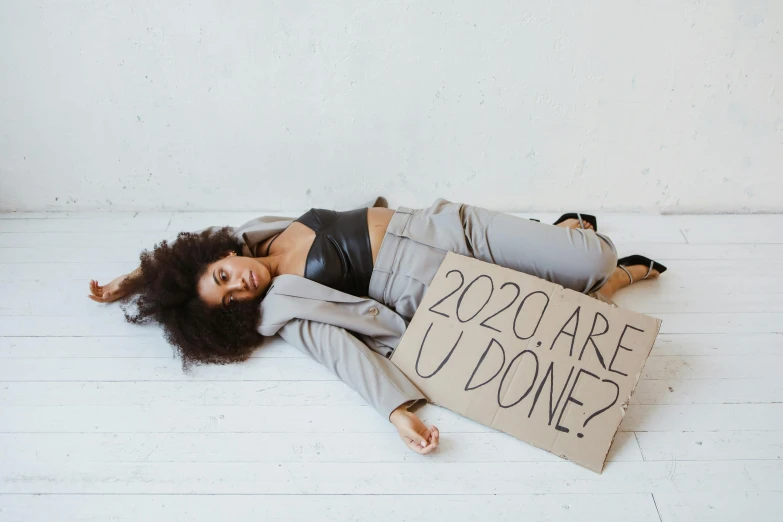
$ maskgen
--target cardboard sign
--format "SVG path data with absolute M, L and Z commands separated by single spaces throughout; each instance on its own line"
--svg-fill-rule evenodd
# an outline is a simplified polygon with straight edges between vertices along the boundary
M 612 306 L 585 295 L 532 276 L 449 252 L 391 359 L 414 382 L 430 401 L 595 471 L 600 472 L 611 444 L 661 325 L 658 319 Z

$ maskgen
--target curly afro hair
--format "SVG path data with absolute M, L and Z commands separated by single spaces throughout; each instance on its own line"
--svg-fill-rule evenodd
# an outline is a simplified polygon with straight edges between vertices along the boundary
M 123 308 L 127 322 L 139 324 L 157 322 L 163 327 L 167 341 L 174 346 L 182 359 L 184 369 L 188 369 L 192 364 L 209 363 L 224 364 L 246 360 L 263 339 L 256 330 L 260 317 L 260 297 L 250 301 L 233 302 L 229 307 L 210 307 L 199 298 L 197 284 L 208 265 L 233 252 L 242 255 L 241 244 L 233 237 L 229 228 L 210 229 L 197 233 L 181 232 L 174 242 L 163 241 L 155 246 L 152 252 L 145 250 L 140 255 L 142 278 L 141 285 L 135 300 L 137 313 L 132 314 Z

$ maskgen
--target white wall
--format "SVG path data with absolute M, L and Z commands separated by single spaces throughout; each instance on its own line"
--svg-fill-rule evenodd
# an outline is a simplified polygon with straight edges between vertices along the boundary
M 783 0 L 602 0 L 512 1 L 440 0 L 427 2 L 214 0 L 3 0 L 0 11 L 0 210 L 160 209 L 269 210 L 315 206 L 344 207 L 381 193 L 394 205 L 423 206 L 439 196 L 505 210 L 595 210 L 685 212 L 783 211 Z

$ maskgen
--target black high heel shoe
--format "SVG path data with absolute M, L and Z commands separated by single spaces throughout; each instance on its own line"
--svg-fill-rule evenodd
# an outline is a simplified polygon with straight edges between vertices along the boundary
M 580 228 L 584 230 L 584 221 L 592 225 L 594 231 L 598 232 L 597 221 L 595 216 L 587 214 L 573 213 L 568 213 L 563 215 L 552 225 L 556 225 L 568 219 L 578 219 L 580 223 Z
M 642 255 L 633 255 L 618 259 L 617 266 L 620 268 L 627 274 L 630 280 L 631 284 L 635 281 L 631 273 L 624 267 L 636 265 L 645 265 L 649 266 L 647 273 L 642 279 L 647 279 L 650 275 L 653 269 L 658 271 L 660 275 L 667 270 L 667 267 Z

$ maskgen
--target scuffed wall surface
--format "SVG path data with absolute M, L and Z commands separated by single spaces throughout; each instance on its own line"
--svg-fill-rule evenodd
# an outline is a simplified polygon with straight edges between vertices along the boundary
M 783 211 L 783 3 L 779 0 L 546 1 L 321 2 L 217 1 L 5 0 L 0 5 L 0 210 L 149 210 L 156 209 L 273 210 L 319 206 L 343 208 L 383 193 L 394 205 L 425 206 L 438 196 L 504 210 L 591 210 L 686 212 L 738 212 Z

